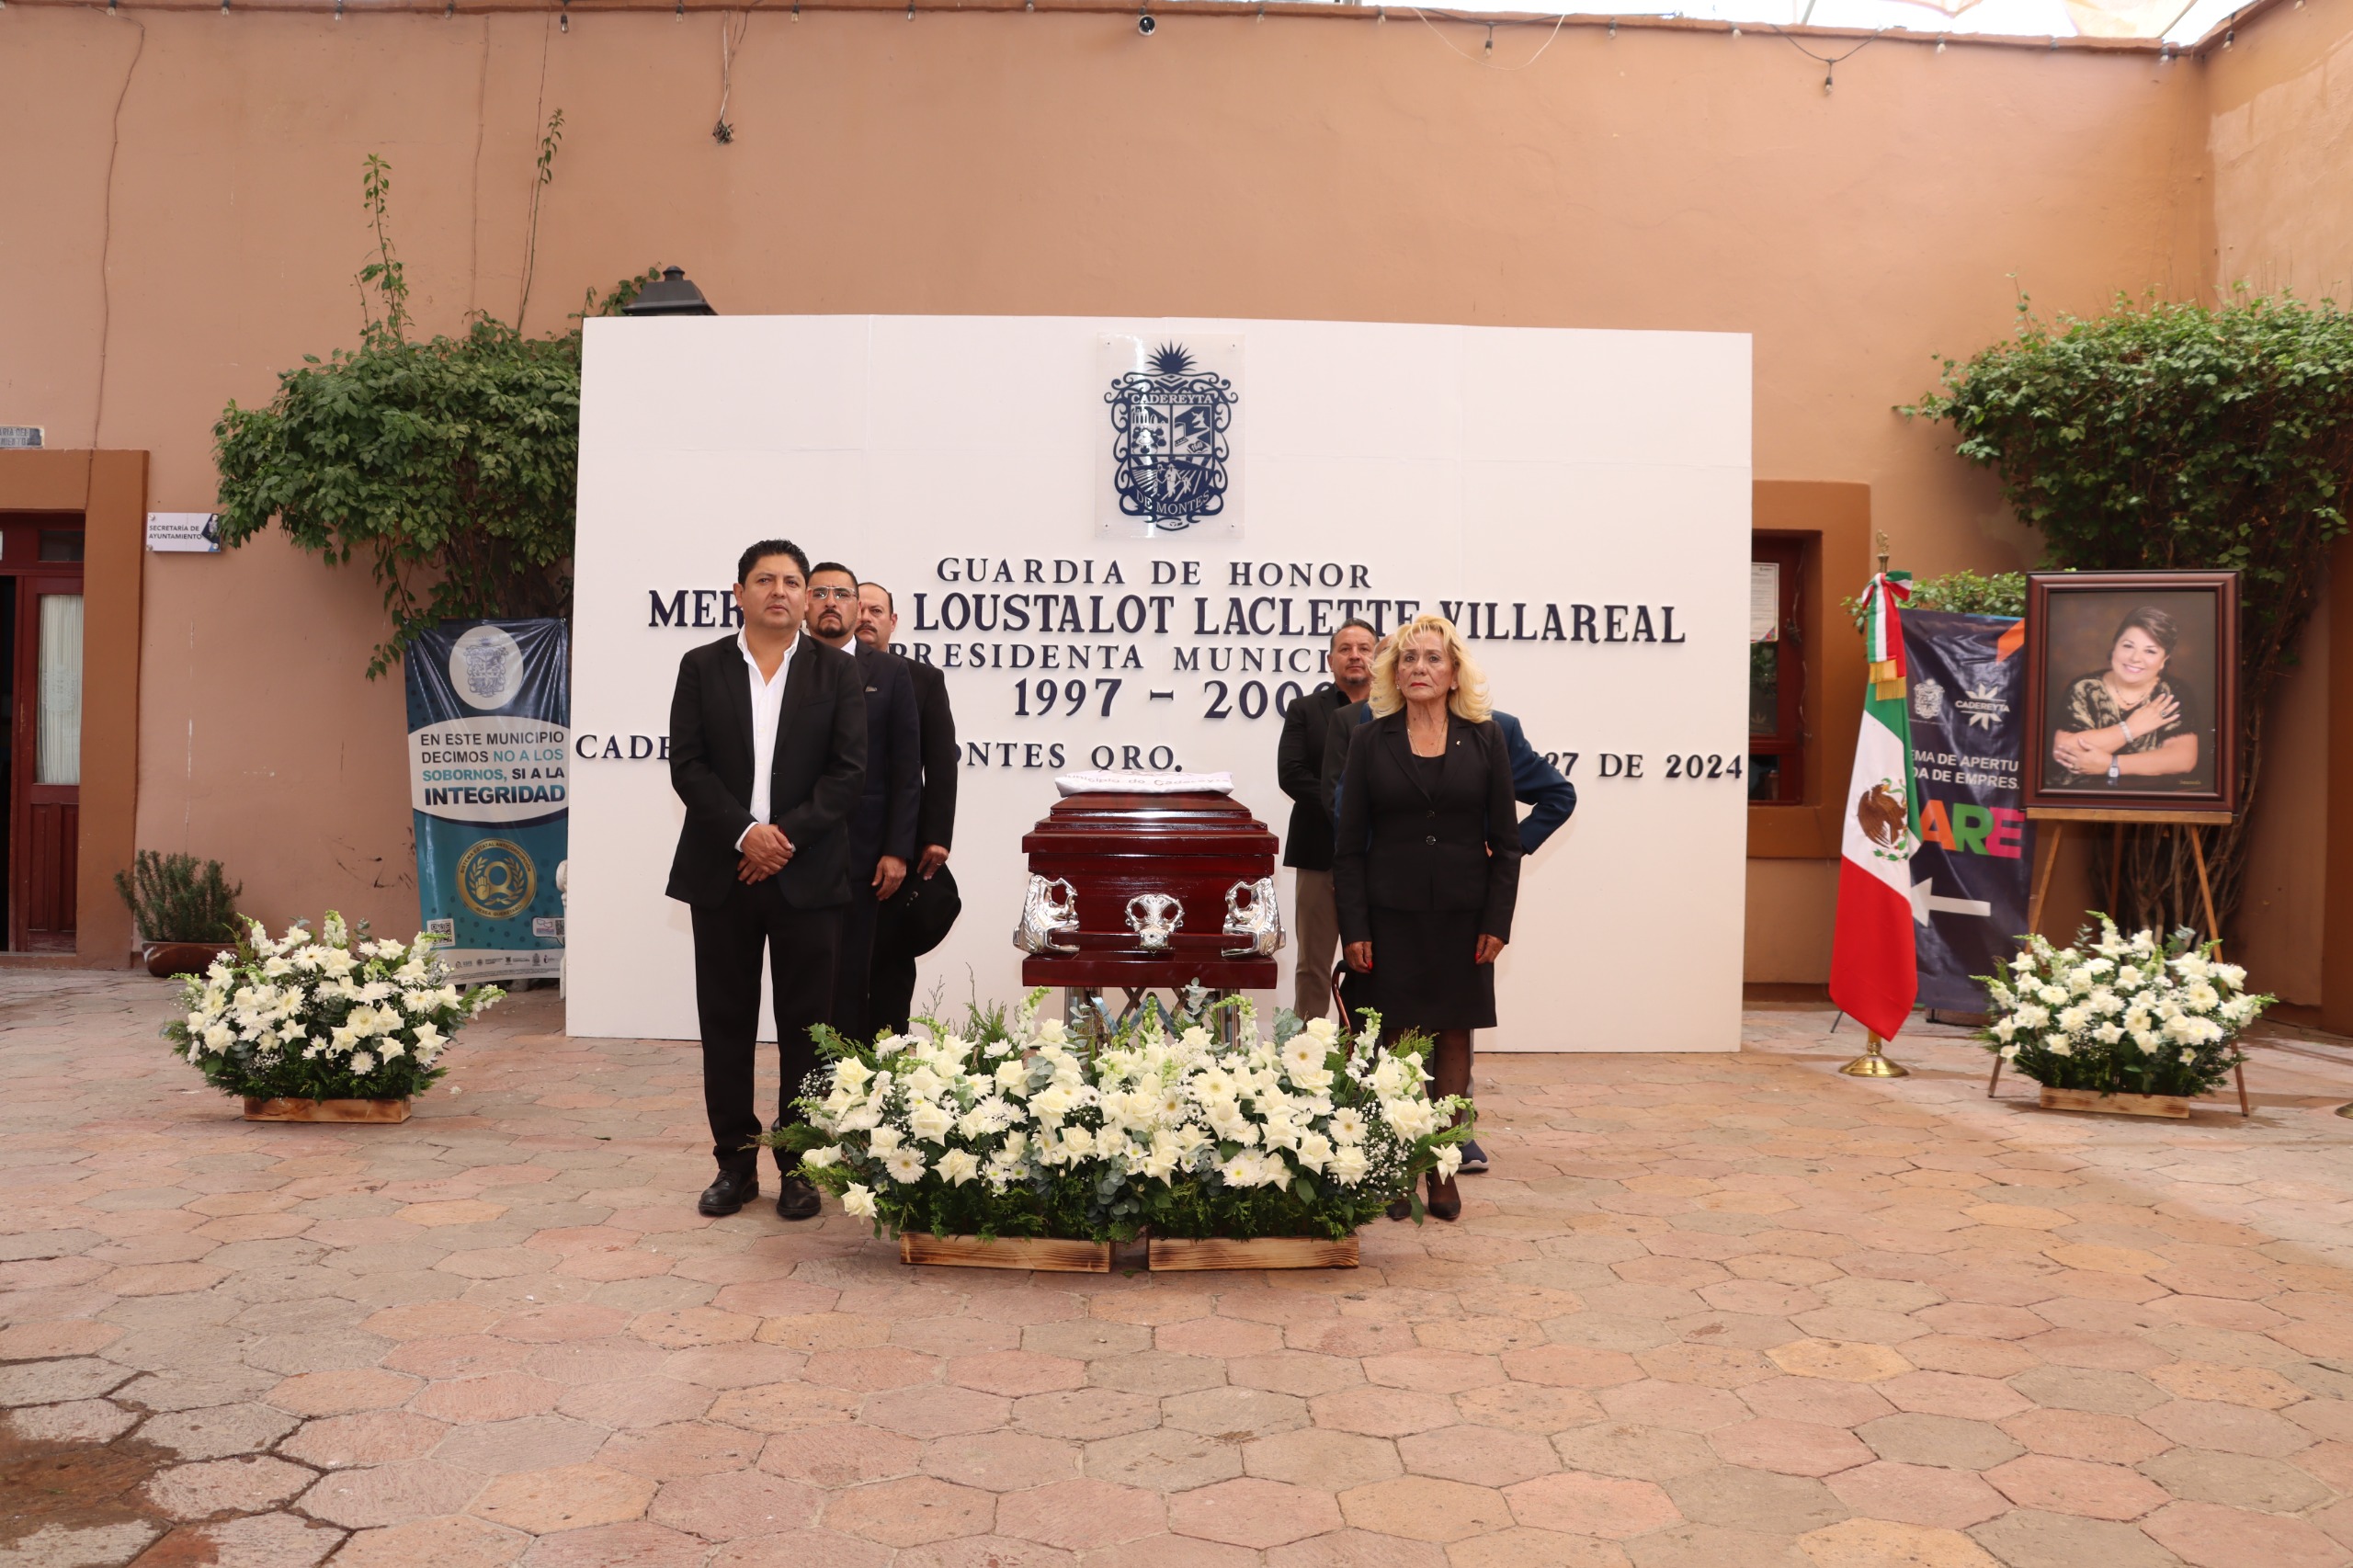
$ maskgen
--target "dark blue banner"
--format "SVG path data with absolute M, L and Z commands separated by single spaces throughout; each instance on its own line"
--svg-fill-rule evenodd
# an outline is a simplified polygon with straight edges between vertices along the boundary
M 1911 866 L 1921 1006 L 1967 1013 L 1984 1011 L 1984 993 L 1972 977 L 1994 972 L 2006 963 L 2026 924 L 2033 840 L 2021 801 L 2025 692 L 2022 622 L 2009 619 L 1918 610 L 1902 616 L 1908 679 L 1915 797 L 1921 804 L 1919 839 Z
M 562 619 L 444 621 L 414 642 L 404 660 L 419 897 L 423 928 L 445 938 L 439 954 L 456 975 L 470 981 L 558 975 L 564 945 L 563 903 L 557 874 L 567 855 L 569 681 L 568 627 Z

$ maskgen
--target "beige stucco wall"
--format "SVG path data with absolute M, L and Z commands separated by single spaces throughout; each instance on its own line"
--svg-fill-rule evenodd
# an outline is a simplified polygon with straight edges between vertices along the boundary
M 2313 0 L 2304 6 L 2278 5 L 2236 33 L 2231 49 L 2211 52 L 2206 66 L 2213 208 L 2212 282 L 2218 292 L 2243 286 L 2353 302 L 2353 5 L 2344 0 Z M 2238 934 L 2247 951 L 2264 958 L 2263 983 L 2293 1002 L 2320 1001 L 2325 926 L 2319 916 L 2326 861 L 2330 616 L 2325 601 L 2266 720 L 2266 776 Z
M 1935 356 L 1965 354 L 2009 329 L 2016 278 L 2044 310 L 2096 311 L 2117 291 L 2196 292 L 2212 277 L 2204 67 L 2136 52 L 1880 42 L 1842 66 L 1828 95 L 1819 67 L 1769 32 L 1570 27 L 1530 70 L 1483 70 L 1416 20 L 1168 14 L 1149 40 L 1124 13 L 759 12 L 733 68 L 734 145 L 714 146 L 720 20 L 661 10 L 582 14 L 567 35 L 532 14 L 387 17 L 76 10 L 16 3 L 0 11 L 0 144 L 40 153 L 0 161 L 0 420 L 47 424 L 51 443 L 152 449 L 154 507 L 202 509 L 212 498 L 209 428 L 226 399 L 266 399 L 277 370 L 357 336 L 360 160 L 380 152 L 394 165 L 393 226 L 426 326 L 449 330 L 473 307 L 514 314 L 536 123 L 561 106 L 568 129 L 546 203 L 529 325 L 547 329 L 590 288 L 659 260 L 684 263 L 723 312 L 1157 312 L 1747 331 L 1755 335 L 1757 475 L 1867 483 L 1902 563 L 1922 573 L 2029 564 L 2033 550 L 1986 476 L 1954 461 L 1946 435 L 1890 412 L 1933 382 Z M 398 688 L 358 678 L 380 624 L 373 585 L 267 541 L 222 558 L 152 557 L 146 591 L 140 842 L 222 857 L 273 920 L 335 905 L 398 927 L 415 920 Z M 1751 931 L 1756 979 L 1821 979 L 1834 881 L 1819 864 L 1759 864 L 1751 885 L 1777 928 Z M 1517 64 L 1538 40 L 1506 28 L 1495 55 Z

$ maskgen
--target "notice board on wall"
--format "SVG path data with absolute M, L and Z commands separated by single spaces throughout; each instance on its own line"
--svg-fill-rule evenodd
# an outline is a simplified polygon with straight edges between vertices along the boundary
M 1578 786 L 1579 812 L 1525 867 L 1489 1049 L 1700 1051 L 1737 1048 L 1745 909 L 1751 353 L 1746 335 L 1315 322 L 1029 317 L 719 317 L 586 324 L 575 592 L 568 1027 L 574 1034 L 685 1039 L 696 1034 L 688 911 L 662 894 L 683 811 L 669 787 L 665 729 L 679 656 L 736 629 L 728 588 L 743 547 L 779 535 L 891 589 L 901 615 L 897 648 L 944 671 L 963 754 L 954 856 L 965 915 L 922 967 L 916 999 L 1017 996 L 1024 832 L 1052 806 L 1055 774 L 1099 767 L 1233 772 L 1238 798 L 1279 833 L 1291 809 L 1274 777 L 1282 711 L 1319 683 L 1330 630 L 1352 614 L 1385 629 L 1421 609 L 1454 618 L 1491 679 L 1493 699 Z

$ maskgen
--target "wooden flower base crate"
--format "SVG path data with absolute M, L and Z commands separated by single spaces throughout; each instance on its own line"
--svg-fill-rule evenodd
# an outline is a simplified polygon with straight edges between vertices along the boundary
M 899 1239 L 902 1263 L 958 1267 L 1071 1272 L 1108 1273 L 1111 1266 L 1112 1246 L 1089 1241 L 1044 1238 L 1000 1238 L 987 1241 L 976 1236 L 903 1233 Z
M 1277 1237 L 1239 1240 L 1220 1238 L 1188 1239 L 1153 1237 L 1148 1242 L 1148 1267 L 1153 1271 L 1253 1270 L 1310 1268 L 1353 1268 L 1359 1266 L 1358 1241 L 1352 1235 L 1342 1240 L 1305 1237 Z
M 2095 1091 L 2040 1086 L 2039 1105 L 2045 1108 L 2187 1119 L 2189 1113 L 2190 1099 L 2177 1096 L 2123 1094 L 2105 1094 Z
M 244 1101 L 244 1119 L 256 1121 L 330 1123 L 397 1124 L 406 1121 L 411 1116 L 410 1099 L 313 1099 L 294 1097 L 268 1098 L 246 1096 Z

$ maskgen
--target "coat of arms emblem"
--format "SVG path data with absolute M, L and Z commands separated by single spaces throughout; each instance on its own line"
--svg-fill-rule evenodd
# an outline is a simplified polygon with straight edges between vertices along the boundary
M 1924 677 L 1912 684 L 1912 710 L 1915 716 L 1924 721 L 1937 721 L 1942 716 L 1944 707 L 1945 689 L 1941 684 L 1929 677 Z
M 1117 375 L 1105 395 L 1113 432 L 1111 484 L 1121 514 L 1156 530 L 1177 531 L 1224 512 L 1230 482 L 1231 429 L 1239 394 L 1229 377 L 1199 366 L 1184 347 L 1170 341 L 1154 349 L 1143 367 Z

